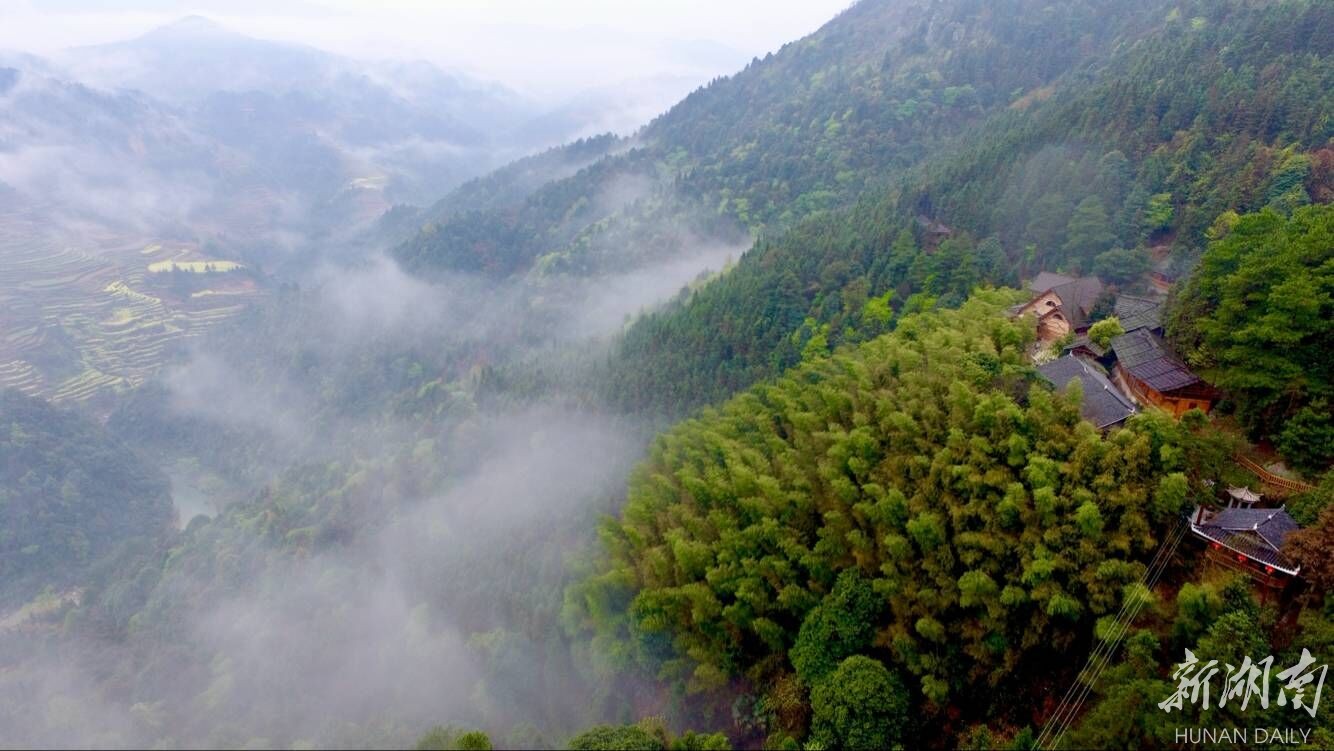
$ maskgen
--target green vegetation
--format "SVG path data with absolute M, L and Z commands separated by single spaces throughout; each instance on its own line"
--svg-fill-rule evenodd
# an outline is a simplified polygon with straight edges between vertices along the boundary
M 583 139 L 521 159 L 481 177 L 468 181 L 434 204 L 427 212 L 428 222 L 439 223 L 468 212 L 487 211 L 517 206 L 534 193 L 549 183 L 569 177 L 624 143 L 611 133 Z
M 457 731 L 441 726 L 437 726 L 432 728 L 420 738 L 415 747 L 419 751 L 491 751 L 493 746 L 488 735 L 480 731 Z
M 724 278 L 634 324 L 617 344 L 604 391 L 618 405 L 679 416 L 796 365 L 809 332 L 826 325 L 831 346 L 868 337 L 858 325 L 865 302 L 891 292 L 895 312 L 933 305 L 958 305 L 978 283 L 1011 284 L 1042 269 L 1080 272 L 1121 267 L 1122 256 L 1144 268 L 1152 245 L 1169 277 L 1191 269 L 1216 219 L 1224 212 L 1299 205 L 1329 194 L 1334 176 L 1327 115 L 1334 107 L 1334 11 L 1327 3 L 1287 0 L 1261 6 L 1241 2 L 1193 3 L 1181 18 L 1206 17 L 1210 23 L 1197 31 L 1176 20 L 1115 51 L 1105 63 L 1081 68 L 1056 83 L 1049 98 L 995 115 L 960 135 L 955 148 L 930 152 L 888 192 L 865 191 L 853 208 L 809 219 L 778 237 L 765 236 Z M 1015 10 L 1017 18 L 1041 18 L 1039 9 Z M 1108 281 L 1130 282 L 1133 266 Z M 933 221 L 953 232 L 944 240 Z
M 166 251 L 158 244 L 139 250 L 124 247 L 96 253 L 68 247 L 55 247 L 40 238 L 24 238 L 0 257 L 0 308 L 6 312 L 6 325 L 0 331 L 0 388 L 12 388 L 62 404 L 94 401 L 149 381 L 169 359 L 174 349 L 240 314 L 258 294 L 253 274 L 227 261 L 209 261 L 194 271 L 231 270 L 229 274 L 196 273 L 180 268 L 153 273 L 149 268 L 174 263 L 170 260 L 144 262 L 160 255 L 175 259 L 190 254 L 188 250 Z
M 0 613 L 47 588 L 63 593 L 66 588 L 83 585 L 89 572 L 110 555 L 123 556 L 136 547 L 151 546 L 166 535 L 174 519 L 167 479 L 94 423 L 12 390 L 0 391 Z
M 660 720 L 650 718 L 633 725 L 618 726 L 604 725 L 592 727 L 577 735 L 569 741 L 567 747 L 573 751 L 618 751 L 622 750 L 637 751 L 728 751 L 732 747 L 723 733 L 703 734 L 688 732 L 675 737 Z
M 811 691 L 812 739 L 826 748 L 869 749 L 893 748 L 902 744 L 907 723 L 908 697 L 901 681 L 876 660 L 860 655 L 854 655 L 845 659 L 832 674 L 814 685 Z
M 1107 55 L 1126 35 L 1135 35 L 1159 22 L 1169 3 L 1156 1 L 1130 12 L 1105 0 L 1074 0 L 1055 4 L 1024 0 L 1006 0 L 986 15 L 967 3 L 893 3 L 873 0 L 856 4 L 818 32 L 697 91 L 640 131 L 628 153 L 612 153 L 570 177 L 549 182 L 516 205 L 485 206 L 469 211 L 441 210 L 422 232 L 394 252 L 409 267 L 426 271 L 439 268 L 505 274 L 527 271 L 544 255 L 563 259 L 553 270 L 589 273 L 680 250 L 701 236 L 781 232 L 810 216 L 851 204 L 865 192 L 886 187 L 894 170 L 906 168 L 989 114 L 1002 110 L 1023 94 L 1047 85 L 1067 71 Z
M 1189 705 L 1183 711 L 1163 712 L 1157 705 L 1177 688 L 1165 667 L 1183 662 L 1185 649 L 1223 664 L 1239 665 L 1246 655 L 1257 661 L 1272 654 L 1275 672 L 1296 664 L 1304 647 L 1314 655 L 1329 655 L 1334 647 L 1334 632 L 1329 628 L 1330 606 L 1321 592 L 1281 637 L 1276 625 L 1278 614 L 1272 602 L 1261 605 L 1250 582 L 1244 577 L 1232 578 L 1216 573 L 1212 578 L 1182 586 L 1174 598 L 1156 602 L 1146 609 L 1127 633 L 1122 658 L 1111 666 L 1092 690 L 1087 713 L 1071 728 L 1062 745 L 1071 748 L 1114 748 L 1167 746 L 1175 742 L 1175 728 L 1210 722 L 1234 723 L 1251 727 L 1288 727 L 1311 733 L 1307 742 L 1313 748 L 1327 747 L 1334 738 L 1334 726 L 1322 712 L 1314 719 L 1310 714 L 1271 702 L 1267 708 L 1252 700 L 1243 712 L 1235 700 L 1223 708 L 1214 704 L 1207 713 Z
M 467 185 L 424 212 L 400 207 L 381 222 L 386 237 L 427 221 L 394 255 L 411 271 L 450 279 L 434 289 L 402 279 L 406 312 L 331 306 L 315 291 L 283 287 L 242 313 L 258 275 L 194 273 L 156 245 L 113 265 L 76 253 L 20 248 L 0 259 L 0 309 L 0 383 L 74 402 L 105 396 L 105 427 L 9 392 L 0 401 L 0 728 L 24 727 L 26 745 L 491 748 L 1028 748 L 1093 647 L 1116 647 L 1066 744 L 1131 748 L 1172 742 L 1171 728 L 1203 721 L 1158 711 L 1184 648 L 1216 660 L 1334 653 L 1334 483 L 1329 358 L 1334 239 L 1334 6 L 1314 0 L 996 0 L 864 0 L 816 33 L 694 93 L 630 140 L 605 135 L 536 155 Z M 1031 365 L 1032 325 L 1005 316 L 1026 294 L 1009 289 L 1041 270 L 1097 274 L 1119 290 L 1174 279 L 1169 338 L 1225 395 L 1219 408 L 1319 485 L 1287 500 L 1303 529 L 1287 543 L 1307 586 L 1258 602 L 1249 584 L 1203 566 L 1200 550 L 1183 543 L 1156 588 L 1141 583 L 1152 557 L 1192 507 L 1249 478 L 1231 460 L 1240 441 L 1196 410 L 1176 422 L 1150 409 L 1105 434 L 1080 417 L 1078 387 L 1056 395 Z M 579 341 L 560 326 L 569 300 L 701 243 L 754 242 L 734 267 L 701 279 L 609 340 Z M 166 480 L 140 454 L 208 489 L 219 511 L 174 530 Z M 170 383 L 144 382 L 179 344 L 231 320 Z M 1334 729 L 1271 709 L 1246 723 L 1313 729 L 1316 746 L 1334 744 Z M 1088 338 L 1103 347 L 1122 330 L 1106 296 Z M 1125 603 L 1147 601 L 1119 648 L 1112 627 Z M 71 706 L 113 719 L 82 735 Z
M 809 363 L 677 426 L 656 440 L 648 460 L 633 475 L 625 511 L 602 528 L 608 556 L 600 571 L 570 595 L 566 616 L 607 640 L 624 660 L 675 681 L 687 695 L 726 697 L 740 680 L 755 689 L 766 707 L 783 703 L 771 693 L 795 676 L 810 692 L 810 738 L 834 745 L 878 746 L 900 737 L 910 703 L 917 739 L 933 737 L 932 717 L 954 711 L 980 721 L 1005 710 L 997 703 L 1062 654 L 1081 653 L 1094 621 L 1120 608 L 1127 587 L 1137 581 L 1162 532 L 1206 489 L 1188 478 L 1216 473 L 1227 453 L 1160 416 L 1144 415 L 1105 437 L 1079 419 L 1077 404 L 1037 386 L 1023 351 L 1032 334 L 1002 316 L 1018 295 L 988 291 L 954 310 L 906 316 L 892 334 Z M 770 713 L 763 722 L 769 733 L 799 734 L 808 719 Z M 901 670 L 911 691 L 882 690 L 898 684 Z
M 1241 420 L 1258 437 L 1272 438 L 1296 467 L 1320 473 L 1334 463 L 1334 423 L 1329 406 L 1334 403 L 1334 325 L 1334 205 L 1300 207 L 1289 218 L 1273 210 L 1232 218 L 1203 255 L 1200 267 L 1178 295 L 1168 324 L 1174 343 L 1226 393 Z
M 1089 340 L 1100 347 L 1105 349 L 1110 346 L 1111 340 L 1125 333 L 1124 329 L 1116 317 L 1109 317 L 1094 324 L 1089 328 L 1088 335 Z

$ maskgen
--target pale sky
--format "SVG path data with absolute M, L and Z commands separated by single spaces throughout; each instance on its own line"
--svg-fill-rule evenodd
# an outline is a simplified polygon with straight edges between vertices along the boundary
M 0 48 L 50 55 L 66 47 L 122 40 L 190 14 L 200 14 L 242 33 L 269 39 L 294 41 L 361 58 L 421 59 L 499 81 L 534 95 L 556 95 L 644 76 L 710 77 L 732 71 L 750 59 L 810 33 L 849 4 L 851 0 L 137 0 L 110 2 L 94 0 L 0 0 Z

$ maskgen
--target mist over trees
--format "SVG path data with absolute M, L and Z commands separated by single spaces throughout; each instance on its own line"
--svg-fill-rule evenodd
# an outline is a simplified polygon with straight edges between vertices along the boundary
M 79 66 L 0 56 L 0 103 L 15 125 L 0 129 L 0 344 L 0 454 L 0 745 L 60 747 L 777 748 L 1033 748 L 1092 650 L 1108 651 L 1106 669 L 1069 720 L 1063 747 L 1155 747 L 1220 716 L 1160 712 L 1183 649 L 1218 660 L 1334 656 L 1328 612 L 1334 445 L 1328 358 L 1334 259 L 1333 8 L 1319 1 L 861 0 L 811 34 L 703 86 L 635 132 L 587 137 L 571 109 L 542 115 L 510 92 L 428 67 L 366 63 L 233 35 L 198 19 L 119 45 L 82 51 L 85 68 L 198 53 L 196 69 L 104 69 L 122 83 L 72 83 Z M 1173 418 L 1150 407 L 1105 431 L 1081 417 L 1082 386 L 1054 390 L 1033 366 L 1033 322 L 1008 316 L 1039 271 L 1101 277 L 1085 345 L 1105 348 L 1132 324 L 1113 315 L 1118 295 L 1165 296 L 1165 339 L 1219 391 L 1213 410 Z M 1292 490 L 1280 500 L 1299 526 L 1280 553 L 1301 566 L 1300 583 L 1274 597 L 1182 538 L 1185 515 L 1231 486 L 1260 486 L 1238 456 L 1256 456 Z M 1315 747 L 1334 742 L 1326 716 L 1226 708 L 1225 720 L 1307 730 Z

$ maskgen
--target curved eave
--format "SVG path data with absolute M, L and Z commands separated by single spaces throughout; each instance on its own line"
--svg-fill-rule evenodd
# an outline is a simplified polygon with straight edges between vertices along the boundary
M 1258 564 L 1271 567 L 1276 571 L 1295 577 L 1299 575 L 1301 567 L 1289 568 L 1276 563 L 1261 560 L 1249 553 L 1233 546 L 1224 540 L 1220 540 L 1204 532 L 1202 528 L 1192 522 L 1191 529 L 1197 536 L 1219 545 Z

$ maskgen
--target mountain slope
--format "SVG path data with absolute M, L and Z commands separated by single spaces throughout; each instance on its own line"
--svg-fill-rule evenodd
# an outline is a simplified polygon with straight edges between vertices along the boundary
M 1022 294 L 1007 290 L 982 293 L 957 309 L 907 316 L 895 332 L 804 365 L 679 424 L 659 437 L 645 462 L 632 474 L 623 515 L 602 525 L 607 558 L 567 600 L 567 617 L 608 642 L 621 667 L 645 669 L 697 701 L 756 708 L 748 746 L 780 747 L 787 737 L 846 748 L 857 714 L 877 706 L 843 678 L 850 660 L 871 660 L 896 676 L 892 693 L 914 719 L 888 723 L 887 736 L 866 747 L 953 748 L 953 732 L 974 721 L 1027 723 L 1028 702 L 1053 670 L 1084 653 L 1096 619 L 1119 610 L 1125 588 L 1137 582 L 1162 533 L 1184 508 L 1188 469 L 1197 468 L 1193 436 L 1163 414 L 1139 415 L 1127 428 L 1104 435 L 1080 419 L 1076 397 L 1054 397 L 1039 383 L 1025 352 L 1033 333 L 1004 313 Z
M 163 539 L 175 518 L 166 478 L 98 426 L 73 413 L 63 412 L 10 389 L 0 392 L 0 615 L 8 616 L 11 609 L 48 586 L 63 596 L 66 588 L 86 584 L 81 578 L 106 556 L 129 543 Z
M 914 163 L 948 137 L 1074 67 L 1104 55 L 1119 42 L 1146 29 L 1165 12 L 1166 3 L 1152 3 L 1133 13 L 1111 11 L 1118 3 L 1095 0 L 1050 4 L 1013 0 L 1000 4 L 961 0 L 944 3 L 864 0 L 815 33 L 699 90 L 635 135 L 633 151 L 608 157 L 576 177 L 551 184 L 517 209 L 471 216 L 434 226 L 396 251 L 399 260 L 414 269 L 486 270 L 504 275 L 528 270 L 544 256 L 562 259 L 564 267 L 585 270 L 680 250 L 691 233 L 732 224 L 755 232 L 784 229 L 804 216 L 847 204 L 866 188 L 888 184 L 894 171 Z M 642 187 L 633 199 L 604 212 L 583 209 L 628 180 Z M 683 226 L 674 241 L 639 247 L 638 236 L 660 234 L 662 225 Z M 477 242 L 490 226 L 507 236 L 499 249 Z M 1110 22 L 1092 25 L 1094 16 Z
M 601 138 L 534 156 L 455 191 L 424 214 L 431 224 L 398 253 L 424 275 L 459 269 L 431 285 L 387 265 L 330 277 L 320 289 L 284 290 L 225 344 L 214 339 L 161 390 L 146 390 L 108 423 L 182 466 L 215 470 L 253 494 L 179 533 L 164 556 L 149 556 L 89 600 L 43 614 L 39 626 L 66 639 L 0 641 L 0 724 L 29 745 L 402 746 L 434 721 L 483 728 L 511 747 L 558 747 L 576 726 L 647 713 L 724 731 L 740 746 L 999 747 L 1041 715 L 1071 653 L 1084 653 L 1180 510 L 1207 493 L 1204 478 L 1232 484 L 1226 441 L 1192 452 L 1196 415 L 1178 424 L 1151 414 L 1108 436 L 1080 420 L 1075 399 L 1048 395 L 1027 365 L 1028 332 L 1002 315 L 1018 294 L 972 288 L 1046 266 L 1122 271 L 1157 253 L 1186 265 L 1215 205 L 1287 207 L 1328 194 L 1318 147 L 1328 141 L 1328 15 L 1319 2 L 1152 3 L 1127 16 L 1123 2 L 863 2 L 812 37 L 698 93 L 634 139 Z M 601 414 L 578 378 L 608 362 L 604 348 L 560 326 L 604 292 L 657 298 L 664 266 L 644 264 L 702 240 L 754 232 L 762 238 L 731 271 L 692 283 L 671 308 L 633 324 L 593 386 L 634 416 L 625 420 Z M 587 559 L 594 517 L 618 512 L 652 412 L 670 416 L 751 389 L 660 436 L 631 483 L 625 514 L 603 525 L 607 559 Z M 595 729 L 580 742 L 670 744 L 665 731 Z M 1134 653 L 1166 657 L 1195 633 L 1151 646 L 1138 634 Z M 58 709 L 74 703 L 93 721 L 71 724 Z
M 363 260 L 410 231 L 394 227 L 410 209 L 384 215 L 402 201 L 425 202 L 489 169 L 565 136 L 528 130 L 524 141 L 513 137 L 538 111 L 505 89 L 448 74 L 426 63 L 366 63 L 299 46 L 249 38 L 200 19 L 188 19 L 125 42 L 73 51 L 59 63 L 8 55 L 0 75 L 0 301 L 0 383 L 58 400 L 98 398 L 140 384 L 181 341 L 246 309 L 274 277 L 306 283 L 324 265 Z M 245 275 L 202 275 L 182 286 L 151 270 L 186 258 L 244 264 Z M 553 163 L 538 179 L 546 183 L 559 167 Z M 477 206 L 484 191 L 473 191 L 468 198 Z M 520 182 L 515 196 L 532 190 Z
M 1215 217 L 1226 209 L 1245 211 L 1268 204 L 1291 207 L 1328 194 L 1331 177 L 1311 155 L 1331 142 L 1334 16 L 1327 4 L 1296 1 L 1254 7 L 1246 3 L 1182 5 L 1156 33 L 1120 47 L 1107 64 L 1069 74 L 1040 100 L 1029 98 L 968 131 L 885 192 L 868 194 L 854 209 L 813 219 L 775 240 L 762 240 L 732 272 L 673 308 L 641 319 L 627 332 L 612 363 L 609 392 L 618 403 L 676 414 L 719 398 L 796 363 L 804 346 L 816 335 L 836 344 L 876 334 L 884 324 L 864 317 L 867 302 L 889 296 L 893 309 L 958 302 L 978 283 L 1009 283 L 1043 268 L 1092 271 L 1131 281 L 1155 258 L 1170 275 L 1189 270 Z M 1104 216 L 1104 234 L 1094 239 L 1070 231 L 1076 207 L 1086 202 L 1090 212 Z M 943 222 L 954 234 L 943 243 L 927 229 Z

